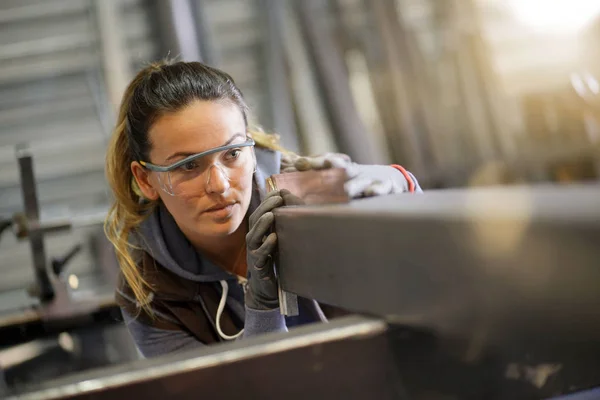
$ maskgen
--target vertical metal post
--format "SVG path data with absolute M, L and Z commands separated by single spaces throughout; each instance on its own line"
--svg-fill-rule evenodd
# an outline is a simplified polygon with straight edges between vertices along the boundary
M 436 171 L 437 178 L 448 184 L 463 176 L 458 171 L 471 164 L 470 155 L 476 153 L 469 148 L 471 144 L 467 139 L 468 131 L 466 117 L 463 107 L 463 103 L 460 99 L 460 91 L 455 52 L 459 34 L 456 22 L 453 17 L 454 4 L 449 1 L 444 2 L 432 1 L 432 24 L 435 28 L 435 34 L 439 55 L 437 60 L 436 73 L 437 86 L 436 91 L 437 115 L 436 119 L 443 129 L 443 135 L 438 136 L 439 144 L 443 150 L 439 166 L 440 170 Z
M 496 132 L 490 108 L 490 95 L 487 90 L 489 74 L 486 78 L 481 59 L 482 46 L 479 37 L 481 33 L 477 23 L 478 15 L 471 0 L 454 0 L 454 18 L 463 33 L 459 36 L 456 57 L 456 64 L 458 68 L 466 114 L 471 126 L 471 136 L 477 152 L 479 162 L 484 162 L 493 158 L 497 155 Z
M 332 125 L 334 134 L 338 142 L 340 150 L 351 156 L 357 163 L 377 163 L 386 158 L 382 150 L 378 149 L 373 139 L 358 115 L 349 85 L 347 73 L 340 50 L 336 45 L 326 23 L 326 19 L 317 12 L 315 0 L 295 1 L 296 9 L 302 32 L 315 68 L 318 81 L 323 90 L 327 112 Z
M 170 57 L 176 57 L 184 61 L 201 61 L 202 57 L 200 51 L 200 46 L 198 42 L 198 35 L 194 18 L 193 8 L 189 0 L 158 0 L 155 2 L 156 10 L 156 14 L 161 32 L 161 40 L 163 44 L 163 50 L 170 54 Z
M 335 16 L 337 39 L 341 47 L 347 67 L 350 87 L 354 95 L 358 112 L 362 120 L 368 128 L 378 147 L 387 158 L 379 160 L 383 165 L 391 162 L 391 156 L 385 130 L 385 124 L 381 108 L 382 99 L 377 98 L 372 71 L 370 71 L 368 48 L 370 47 L 364 43 L 365 35 L 371 30 L 368 26 L 369 19 L 364 9 L 364 3 L 354 3 L 355 0 L 333 0 L 331 4 L 332 12 Z M 362 19 L 356 20 L 357 5 L 360 9 Z
M 28 223 L 28 233 L 34 265 L 34 269 L 36 281 L 36 293 L 42 301 L 48 301 L 54 297 L 54 291 L 48 273 L 46 262 L 46 257 L 42 232 L 39 228 L 39 207 L 34 174 L 32 156 L 29 148 L 25 145 L 19 145 L 16 150 L 19 165 L 21 185 L 25 211 L 25 215 Z
M 123 25 L 120 20 L 121 13 L 120 4 L 117 0 L 105 0 L 101 1 L 91 1 L 94 7 L 102 50 L 102 60 L 105 80 L 107 84 L 110 102 L 114 110 L 118 109 L 123 94 L 128 84 L 130 72 L 130 59 L 124 47 L 124 34 L 122 29 Z
M 200 48 L 200 53 L 201 61 L 212 66 L 218 66 L 220 62 L 217 52 L 214 45 L 214 40 L 209 25 L 209 20 L 206 8 L 206 0 L 193 0 L 191 4 L 196 23 L 197 41 L 198 45 Z
M 297 16 L 293 10 L 291 2 L 287 1 L 285 5 L 284 42 L 284 48 L 288 63 L 290 84 L 292 88 L 291 93 L 297 117 L 298 138 L 301 144 L 303 153 L 308 154 L 323 154 L 327 152 L 337 152 L 338 150 L 333 136 L 331 124 L 326 114 L 323 99 L 319 92 L 318 84 L 315 72 L 311 65 L 306 43 L 303 39 Z
M 390 80 L 384 82 L 391 104 L 387 115 L 394 123 L 395 132 L 392 133 L 390 143 L 394 149 L 395 155 L 419 176 L 423 175 L 426 170 L 422 141 L 425 128 L 422 114 L 413 96 L 413 76 L 409 62 L 410 55 L 404 42 L 406 39 L 394 4 L 389 0 L 374 0 L 369 3 L 380 37 L 382 49 L 383 69 L 385 75 Z
M 281 136 L 284 146 L 291 151 L 299 152 L 300 148 L 297 133 L 286 65 L 285 54 L 283 46 L 283 33 L 282 22 L 285 17 L 285 4 L 280 0 L 257 0 L 259 13 L 264 15 L 265 24 L 264 35 L 264 47 L 267 89 L 269 94 L 272 129 Z

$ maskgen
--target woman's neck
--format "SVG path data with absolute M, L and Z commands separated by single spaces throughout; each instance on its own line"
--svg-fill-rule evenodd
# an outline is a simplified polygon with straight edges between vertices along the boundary
M 245 238 L 247 230 L 247 219 L 245 219 L 236 231 L 225 237 L 197 237 L 190 241 L 194 247 L 218 266 L 229 272 L 242 276 L 246 276 L 246 247 Z

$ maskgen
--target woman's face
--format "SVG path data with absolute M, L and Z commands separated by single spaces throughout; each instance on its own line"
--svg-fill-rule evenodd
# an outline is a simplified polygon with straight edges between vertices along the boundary
M 199 237 L 226 236 L 236 231 L 243 221 L 251 200 L 253 176 L 256 161 L 251 147 L 241 147 L 204 156 L 188 165 L 183 166 L 178 172 L 183 178 L 162 173 L 149 172 L 148 180 L 184 233 Z M 150 163 L 167 166 L 181 160 L 187 156 L 230 144 L 242 143 L 246 141 L 246 128 L 242 113 L 236 105 L 228 102 L 210 101 L 196 101 L 179 111 L 164 115 L 155 121 L 148 133 L 151 145 Z M 164 191 L 165 181 L 177 185 L 173 188 L 174 196 Z

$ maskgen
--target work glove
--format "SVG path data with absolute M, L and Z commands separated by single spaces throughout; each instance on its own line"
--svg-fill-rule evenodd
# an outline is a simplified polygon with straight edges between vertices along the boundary
M 280 172 L 283 173 L 292 172 L 296 172 L 297 170 L 295 166 L 295 162 L 300 158 L 300 156 L 294 153 L 289 152 L 285 152 L 281 154 L 280 167 Z
M 392 167 L 383 165 L 361 165 L 355 164 L 347 169 L 349 179 L 344 185 L 346 192 L 350 198 L 370 197 L 409 192 L 409 183 L 405 176 L 398 170 Z
M 348 178 L 345 184 L 345 188 L 346 192 L 350 198 L 355 198 L 376 196 L 416 191 L 418 192 L 422 191 L 413 177 L 406 171 L 402 172 L 398 169 L 394 167 L 385 165 L 363 165 L 352 162 L 349 156 L 339 153 L 328 153 L 323 155 L 314 157 L 298 157 L 293 160 L 293 168 L 297 171 L 318 170 L 332 168 L 341 168 L 345 170 Z M 288 166 L 288 171 L 292 169 Z
M 349 156 L 341 153 L 326 153 L 322 155 L 310 157 L 297 155 L 293 153 L 288 153 L 286 154 L 282 154 L 281 161 L 281 173 L 302 171 L 328 169 L 331 168 L 344 168 L 351 160 Z
M 246 236 L 248 277 L 248 284 L 245 296 L 245 303 L 248 308 L 259 310 L 271 310 L 279 307 L 278 286 L 275 273 L 273 260 L 277 249 L 277 234 L 272 231 L 274 219 L 273 209 L 286 205 L 302 205 L 302 200 L 285 190 L 270 192 L 253 213 L 249 216 L 249 231 Z

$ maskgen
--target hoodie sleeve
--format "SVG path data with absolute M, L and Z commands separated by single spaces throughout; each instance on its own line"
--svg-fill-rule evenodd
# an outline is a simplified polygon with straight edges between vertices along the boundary
M 287 332 L 287 327 L 285 322 L 285 318 L 281 313 L 279 308 L 272 310 L 265 311 L 261 310 L 257 310 L 246 307 L 245 310 L 245 321 L 243 338 L 246 338 L 256 336 L 260 334 L 275 332 Z
M 419 183 L 416 177 L 409 171 L 408 172 L 408 173 L 412 179 L 415 185 L 415 193 L 423 193 L 423 191 L 419 184 Z
M 178 331 L 159 329 L 143 323 L 132 317 L 128 313 L 123 310 L 122 313 L 125 324 L 137 347 L 144 357 L 149 358 L 177 352 L 186 351 L 205 346 L 202 342 L 198 341 L 194 336 L 184 331 Z
M 167 354 L 178 352 L 187 351 L 205 346 L 205 344 L 201 342 L 194 336 L 184 331 L 180 331 L 160 329 L 143 323 L 129 315 L 126 311 L 122 310 L 124 322 L 138 349 L 145 358 L 155 357 Z M 285 318 L 280 312 L 279 308 L 267 311 L 263 311 L 246 308 L 246 312 L 244 332 L 241 338 L 253 337 L 261 334 L 273 332 L 287 332 L 287 327 L 285 322 Z

